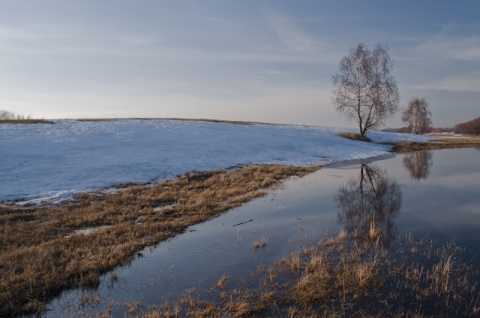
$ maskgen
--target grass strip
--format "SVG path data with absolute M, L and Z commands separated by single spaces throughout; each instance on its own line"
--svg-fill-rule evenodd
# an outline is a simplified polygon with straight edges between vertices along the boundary
M 462 137 L 443 138 L 439 137 L 432 140 L 420 143 L 420 142 L 405 141 L 396 143 L 393 144 L 392 152 L 399 153 L 403 153 L 416 151 L 429 150 L 449 149 L 464 148 L 480 148 L 480 137 L 475 135 L 466 135 Z M 342 132 L 337 135 L 345 138 L 358 141 L 371 142 L 370 139 L 357 133 L 347 132 Z
M 480 148 L 480 137 L 476 136 L 470 137 L 448 138 L 439 138 L 423 143 L 418 143 L 409 141 L 397 143 L 394 145 L 392 150 L 393 152 L 402 153 L 425 150 L 451 149 L 462 148 Z
M 0 120 L 0 124 L 53 124 L 53 122 L 48 120 L 40 119 L 21 119 L 19 120 Z

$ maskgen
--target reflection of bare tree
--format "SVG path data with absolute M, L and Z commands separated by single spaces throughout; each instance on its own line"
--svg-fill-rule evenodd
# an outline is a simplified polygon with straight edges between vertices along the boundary
M 430 169 L 433 163 L 432 156 L 433 158 L 432 151 L 420 151 L 404 154 L 403 160 L 403 164 L 405 168 L 409 171 L 412 178 L 416 180 L 425 179 L 427 178 L 430 172 Z
M 386 172 L 377 167 L 362 164 L 359 179 L 351 179 L 338 190 L 335 199 L 338 207 L 342 209 L 338 216 L 339 221 L 345 228 L 347 232 L 361 240 L 374 240 L 378 239 L 385 245 L 389 245 L 394 236 L 395 228 L 393 220 L 398 216 L 402 201 L 402 193 L 399 184 L 395 181 L 388 178 Z

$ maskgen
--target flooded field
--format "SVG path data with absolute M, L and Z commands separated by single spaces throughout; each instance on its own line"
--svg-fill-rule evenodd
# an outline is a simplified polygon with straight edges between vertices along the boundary
M 153 248 L 144 250 L 139 257 L 130 264 L 104 276 L 98 289 L 68 291 L 49 304 L 45 317 L 92 315 L 107 312 L 114 316 L 124 316 L 132 306 L 148 306 L 177 301 L 181 294 L 194 288 L 199 295 L 207 299 L 222 275 L 228 275 L 231 285 L 248 286 L 256 282 L 259 269 L 265 268 L 296 251 L 313 245 L 327 236 L 336 235 L 340 229 L 361 239 L 368 236 L 373 223 L 383 246 L 389 247 L 400 237 L 406 237 L 410 233 L 419 240 L 433 239 L 441 244 L 455 241 L 458 246 L 465 247 L 468 260 L 479 266 L 480 239 L 480 151 L 475 149 L 407 153 L 376 161 L 351 163 L 327 167 L 300 179 L 292 179 L 281 188 L 273 191 L 267 196 L 253 201 L 210 221 L 190 228 L 188 232 Z

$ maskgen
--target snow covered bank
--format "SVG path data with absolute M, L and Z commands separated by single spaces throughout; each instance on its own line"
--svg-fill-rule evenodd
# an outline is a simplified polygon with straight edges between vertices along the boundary
M 381 142 L 395 142 L 405 140 L 423 141 L 429 138 L 414 135 L 372 132 L 367 136 L 376 143 L 365 143 L 338 137 L 337 133 L 347 129 L 280 125 L 238 125 L 204 122 L 195 122 L 160 120 L 144 121 L 138 120 L 95 122 L 59 121 L 52 125 L 0 125 L 0 201 L 8 201 L 23 198 L 30 200 L 57 200 L 81 192 L 121 183 L 159 181 L 191 171 L 225 168 L 238 164 L 250 164 L 324 165 L 347 160 L 355 160 L 388 155 L 390 146 L 375 144 Z

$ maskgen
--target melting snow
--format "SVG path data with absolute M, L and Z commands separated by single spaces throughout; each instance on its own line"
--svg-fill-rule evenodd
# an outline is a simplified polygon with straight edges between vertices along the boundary
M 237 125 L 216 123 L 161 120 L 131 120 L 92 122 L 65 120 L 54 124 L 26 125 L 0 125 L 0 202 L 23 199 L 38 202 L 45 200 L 59 201 L 76 193 L 107 187 L 115 184 L 157 182 L 191 171 L 205 170 L 250 164 L 325 165 L 342 161 L 363 159 L 388 155 L 390 146 L 377 143 L 394 142 L 405 140 L 423 141 L 429 138 L 414 135 L 372 132 L 368 135 L 375 143 L 358 142 L 339 137 L 336 133 L 350 129 L 281 125 Z

